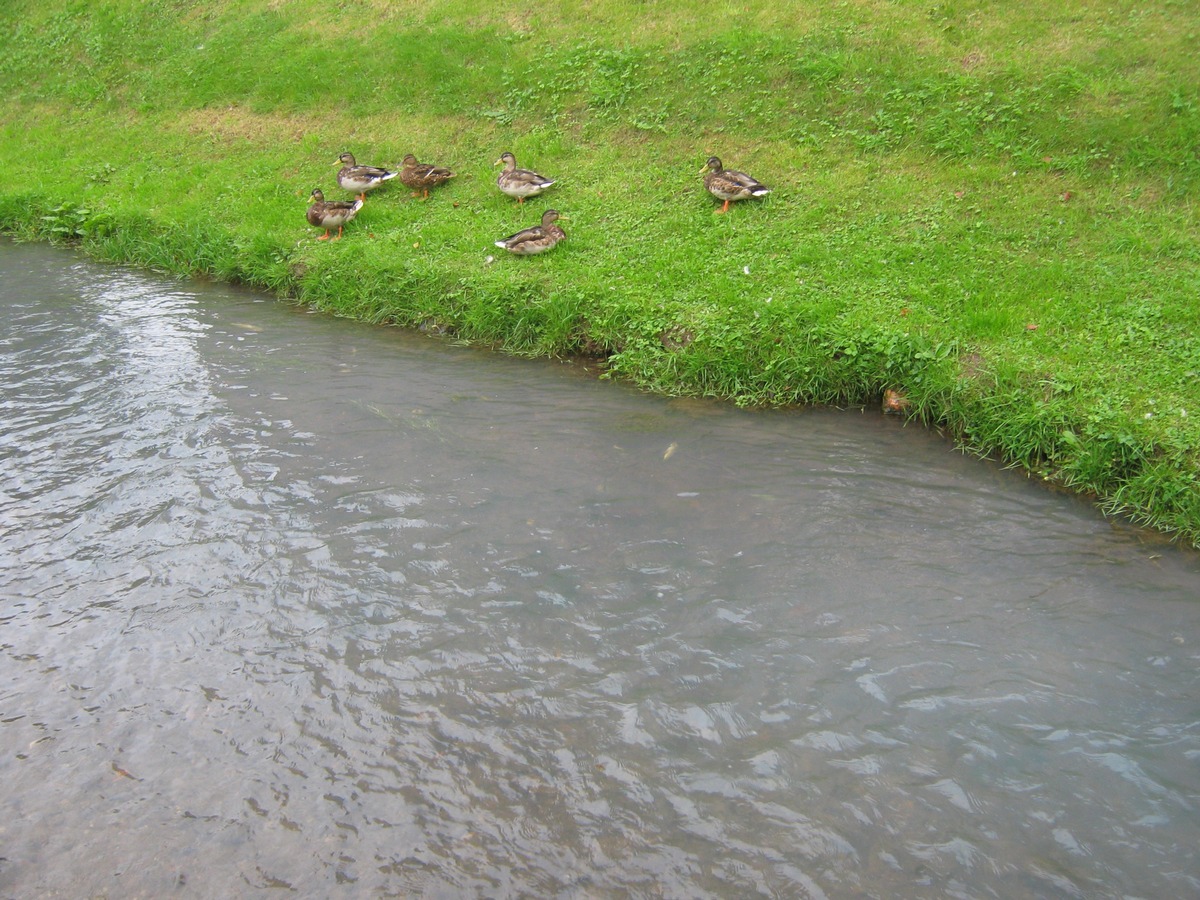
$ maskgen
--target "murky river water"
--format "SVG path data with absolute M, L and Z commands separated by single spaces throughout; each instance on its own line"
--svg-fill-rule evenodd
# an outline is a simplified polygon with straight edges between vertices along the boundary
M 644 396 L 562 365 L 497 358 L 402 333 L 311 315 L 249 293 L 110 270 L 45 247 L 0 245 L 0 776 L 0 896 L 230 897 L 288 893 L 314 897 L 1179 897 L 1200 895 L 1200 559 L 953 450 L 935 436 L 870 413 L 756 412 Z

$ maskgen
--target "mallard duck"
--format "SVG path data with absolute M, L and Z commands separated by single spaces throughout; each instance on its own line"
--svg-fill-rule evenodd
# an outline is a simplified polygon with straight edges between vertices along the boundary
M 540 225 L 525 229 L 495 243 L 496 246 L 518 255 L 534 255 L 549 250 L 566 237 L 563 229 L 554 223 L 558 220 L 567 220 L 557 210 L 549 209 L 543 213 Z
M 444 183 L 456 174 L 449 169 L 430 164 L 420 164 L 414 155 L 408 153 L 403 160 L 403 166 L 399 174 L 400 181 L 410 188 L 421 191 L 424 197 L 428 197 L 429 189 Z
M 356 164 L 355 157 L 349 152 L 341 153 L 334 165 L 341 163 L 342 167 L 337 174 L 337 181 L 340 187 L 352 193 L 357 193 L 360 200 L 364 200 L 366 192 L 376 188 L 391 179 L 397 177 L 400 173 L 373 166 Z
M 704 182 L 706 189 L 713 195 L 725 203 L 719 212 L 723 213 L 728 210 L 730 202 L 753 197 L 760 197 L 770 193 L 769 189 L 748 174 L 738 171 L 724 169 L 720 159 L 714 156 L 709 158 L 700 172 L 705 173 Z
M 360 198 L 353 201 L 326 201 L 320 188 L 312 190 L 310 197 L 311 202 L 307 210 L 307 221 L 313 226 L 325 229 L 325 233 L 317 240 L 330 240 L 330 229 L 337 227 L 338 233 L 335 239 L 340 239 L 344 225 L 354 218 L 364 204 L 364 200 Z
M 493 165 L 504 164 L 504 169 L 497 178 L 497 184 L 500 190 L 509 196 L 517 198 L 519 203 L 523 203 L 525 198 L 540 194 L 556 182 L 529 170 L 517 168 L 515 158 L 512 153 L 505 151 Z

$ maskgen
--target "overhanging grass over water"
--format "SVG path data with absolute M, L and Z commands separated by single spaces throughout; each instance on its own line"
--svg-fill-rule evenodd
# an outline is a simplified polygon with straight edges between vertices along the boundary
M 248 282 L 343 315 L 432 329 L 526 354 L 585 353 L 607 358 L 610 371 L 654 390 L 721 396 L 743 404 L 874 403 L 886 388 L 904 390 L 921 420 L 948 428 L 970 449 L 999 455 L 1049 479 L 1100 495 L 1111 509 L 1200 540 L 1200 327 L 1200 58 L 1200 15 L 1192 3 L 1058 3 L 1054 10 L 978 3 L 742 3 L 707 8 L 700 19 L 679 3 L 562 3 L 549 7 L 474 3 L 52 2 L 6 4 L 0 12 L 5 41 L 0 227 L 22 236 L 77 241 L 99 258 Z M 313 186 L 337 196 L 333 160 L 346 149 L 363 161 L 393 165 L 406 153 L 454 167 L 461 176 L 420 203 L 398 187 L 376 191 L 340 243 L 320 244 L 302 216 Z M 710 153 L 770 184 L 771 196 L 718 215 L 696 172 Z M 491 242 L 535 221 L 549 204 L 569 215 L 567 242 L 538 259 L 499 258 Z M 491 164 L 504 148 L 561 183 L 521 209 L 494 189 Z

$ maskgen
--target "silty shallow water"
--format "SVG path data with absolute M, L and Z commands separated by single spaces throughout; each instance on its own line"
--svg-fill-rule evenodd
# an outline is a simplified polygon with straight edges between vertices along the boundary
M 94 265 L 45 247 L 1 245 L 0 425 L 0 895 L 9 896 L 235 897 L 290 891 L 304 896 L 541 897 L 1180 897 L 1200 894 L 1200 722 L 1198 558 L 1133 529 L 1106 523 L 1088 506 L 961 455 L 924 430 L 862 412 L 758 412 L 646 396 L 581 374 L 578 367 L 498 358 L 399 332 L 323 318 L 229 287 L 173 282 Z

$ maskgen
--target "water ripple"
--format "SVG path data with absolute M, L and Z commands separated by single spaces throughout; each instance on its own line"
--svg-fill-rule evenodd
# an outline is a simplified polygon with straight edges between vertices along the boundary
M 72 262 L 41 248 L 5 246 L 0 365 L 0 722 L 6 754 L 0 880 L 13 895 L 229 896 L 281 890 L 315 896 L 666 897 L 1192 896 L 1200 892 L 1191 848 L 1200 842 L 1196 649 L 1196 558 L 1104 521 L 1086 506 L 954 453 L 935 436 L 875 416 L 751 411 L 643 396 L 560 367 L 500 359 L 320 317 L 223 287 L 173 284 Z

